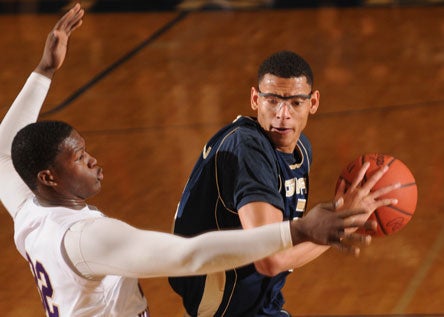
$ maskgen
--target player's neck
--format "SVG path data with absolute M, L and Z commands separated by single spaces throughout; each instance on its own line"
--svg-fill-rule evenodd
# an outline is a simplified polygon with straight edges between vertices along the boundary
M 82 209 L 87 206 L 87 205 L 86 201 L 82 199 L 68 198 L 59 197 L 55 198 L 51 198 L 49 199 L 40 195 L 36 195 L 36 198 L 38 202 L 38 204 L 44 207 L 64 207 L 72 209 L 78 210 Z

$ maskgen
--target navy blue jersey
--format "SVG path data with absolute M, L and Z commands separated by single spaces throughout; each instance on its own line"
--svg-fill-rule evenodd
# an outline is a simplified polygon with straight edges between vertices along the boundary
M 268 202 L 282 211 L 284 220 L 302 217 L 308 196 L 308 175 L 312 156 L 310 141 L 302 134 L 294 154 L 278 152 L 255 119 L 248 117 L 241 117 L 215 134 L 205 146 L 194 168 L 185 188 L 177 210 L 174 226 L 174 233 L 183 236 L 193 236 L 206 231 L 242 228 L 237 211 L 243 206 L 252 202 Z M 278 316 L 284 301 L 281 293 L 288 271 L 273 277 L 267 277 L 257 272 L 253 264 L 241 268 L 215 274 L 191 277 L 169 278 L 170 284 L 181 297 L 189 315 L 194 316 L 200 314 L 204 316 Z

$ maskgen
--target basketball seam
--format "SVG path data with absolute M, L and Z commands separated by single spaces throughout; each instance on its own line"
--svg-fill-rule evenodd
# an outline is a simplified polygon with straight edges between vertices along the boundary
M 393 210 L 397 211 L 401 213 L 409 216 L 413 216 L 413 213 L 411 213 L 402 209 L 395 207 L 397 206 L 391 205 L 387 205 L 389 206 L 384 206 L 392 209 L 395 209 Z M 377 209 L 376 211 L 378 211 Z
M 374 212 L 375 216 L 378 226 L 378 227 L 384 235 L 387 235 L 387 233 L 384 226 L 383 225 L 382 221 L 379 217 L 379 212 L 378 214 L 377 210 Z
M 386 164 L 386 165 L 390 167 L 397 159 L 396 158 L 392 158 L 392 160 Z

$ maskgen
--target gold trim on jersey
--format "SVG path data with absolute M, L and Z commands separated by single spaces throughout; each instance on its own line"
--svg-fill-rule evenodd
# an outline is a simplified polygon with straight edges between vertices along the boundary
M 293 170 L 297 168 L 300 168 L 304 162 L 304 156 L 301 150 L 298 145 L 300 142 L 302 146 L 302 143 L 298 140 L 295 151 L 297 151 L 298 152 L 301 159 L 300 158 L 300 162 L 297 162 L 293 164 L 289 164 L 290 169 Z
M 219 307 L 222 302 L 225 286 L 226 281 L 225 272 L 219 272 L 215 273 L 206 275 L 204 290 L 198 310 L 197 316 L 214 316 Z
M 225 209 L 230 212 L 233 213 L 237 214 L 238 213 L 233 210 L 229 209 L 226 205 L 221 196 L 220 191 L 218 176 L 218 170 L 217 161 L 220 147 L 221 147 L 224 142 L 226 138 L 230 136 L 239 129 L 239 127 L 235 127 L 235 128 L 228 132 L 227 133 L 223 138 L 218 147 L 214 156 L 215 164 L 215 178 L 218 195 L 218 200 L 220 200 Z
M 300 168 L 304 162 L 304 158 L 306 157 L 308 161 L 309 159 L 309 157 L 308 152 L 306 148 L 303 143 L 299 139 L 297 142 L 296 149 L 299 153 L 301 158 L 301 161 L 294 164 L 290 164 L 289 167 L 293 170 L 297 168 Z M 310 169 L 310 166 L 311 162 L 308 162 L 308 169 Z
M 229 306 L 231 302 L 234 292 L 235 288 L 236 290 L 237 279 L 238 281 L 237 270 L 235 269 L 233 270 L 235 277 L 234 275 L 234 279 L 231 291 L 230 296 L 228 300 L 225 308 L 221 316 L 222 317 L 224 317 Z

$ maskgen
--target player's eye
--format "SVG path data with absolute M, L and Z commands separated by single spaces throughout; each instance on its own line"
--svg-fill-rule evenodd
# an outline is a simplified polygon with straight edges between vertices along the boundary
M 84 152 L 82 152 L 78 154 L 77 157 L 76 161 L 82 161 L 83 160 L 85 156 Z
M 272 96 L 268 96 L 267 98 L 266 96 L 266 102 L 272 105 L 277 105 L 279 103 L 279 99 L 276 97 Z
M 291 104 L 293 107 L 297 107 L 303 103 L 303 100 L 296 99 L 292 99 L 294 100 L 291 100 Z

